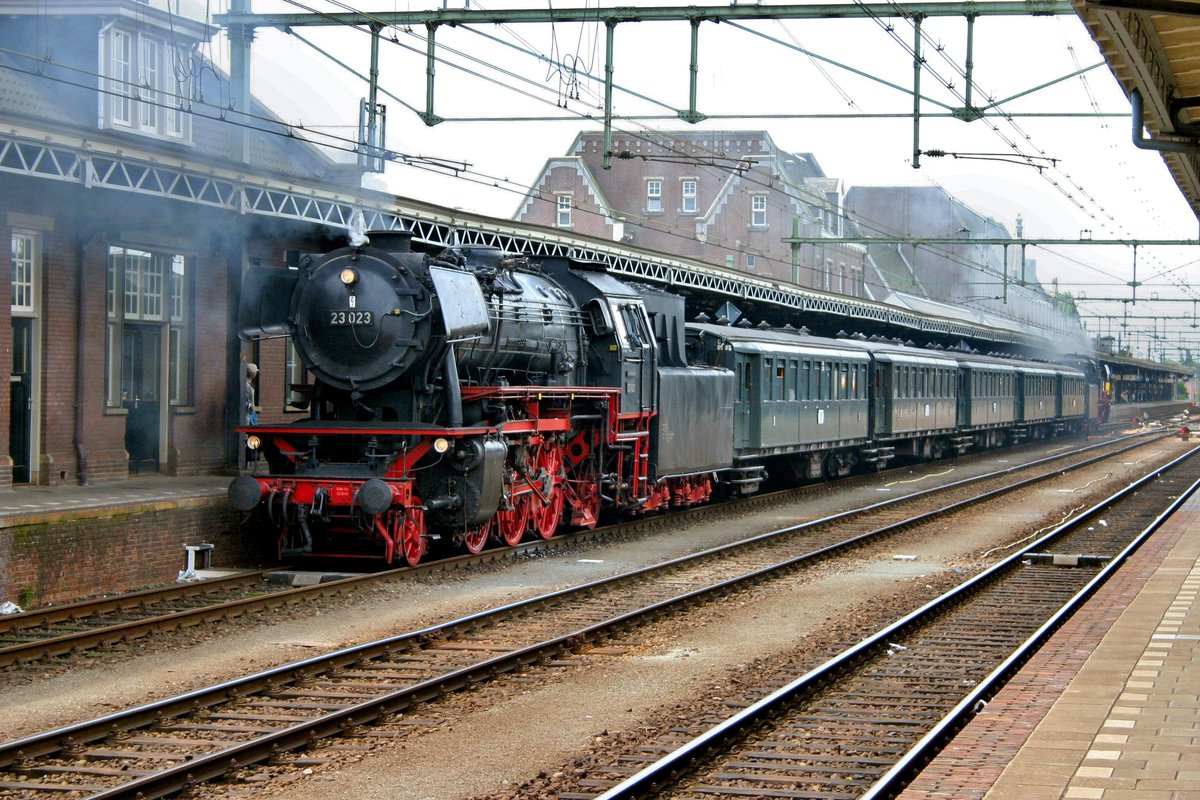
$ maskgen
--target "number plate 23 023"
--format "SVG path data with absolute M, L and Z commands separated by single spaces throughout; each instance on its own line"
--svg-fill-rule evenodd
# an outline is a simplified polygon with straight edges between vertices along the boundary
M 329 312 L 329 325 L 334 326 L 350 326 L 371 325 L 373 322 L 373 316 L 372 311 L 368 310 L 356 311 L 358 310 L 333 310 Z

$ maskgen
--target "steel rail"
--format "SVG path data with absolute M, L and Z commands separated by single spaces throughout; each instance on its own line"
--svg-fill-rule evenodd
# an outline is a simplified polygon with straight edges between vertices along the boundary
M 70 653 L 165 631 L 336 595 L 376 582 L 387 582 L 401 577 L 415 578 L 517 557 L 533 552 L 544 552 L 587 541 L 599 541 L 619 530 L 659 524 L 664 518 L 654 517 L 632 522 L 565 534 L 551 539 L 523 543 L 514 548 L 489 549 L 481 553 L 453 556 L 413 567 L 405 567 L 363 575 L 357 575 L 308 586 L 279 589 L 253 597 L 236 599 L 162 615 L 0 647 L 0 666 Z M 996 471 L 885 500 L 798 525 L 795 529 L 825 524 L 963 486 L 1094 450 L 1111 446 L 1114 442 L 1106 441 Z M 748 498 L 735 504 L 719 504 L 678 512 L 671 519 L 701 516 L 778 500 L 777 493 Z M 14 615 L 13 620 L 45 614 L 45 621 L 72 619 L 88 610 L 92 600 L 66 606 Z M 146 590 L 99 600 L 103 609 L 122 608 L 140 603 L 159 592 L 174 593 L 177 588 L 165 590 Z M 278 569 L 218 579 L 227 585 Z M 1136 441 L 1103 459 L 1148 442 Z M 1141 433 L 1125 437 L 1134 440 L 1159 435 Z M 201 589 L 209 582 L 181 587 Z M 812 486 L 787 491 L 802 493 Z M 0 633 L 5 630 L 0 621 Z
M 144 607 L 149 603 L 159 603 L 190 599 L 250 585 L 275 569 L 240 572 L 232 575 L 164 588 L 152 588 L 123 593 L 101 598 L 89 599 L 27 611 L 0 617 L 0 634 L 19 633 L 23 630 L 57 622 L 79 620 L 86 617 L 109 613 L 136 610 Z
M 513 650 L 338 710 L 187 761 L 97 794 L 92 797 L 161 796 L 228 771 L 236 766 L 253 763 L 429 699 L 612 634 L 637 619 L 721 595 L 840 549 L 835 545 L 723 580 L 522 648 Z M 96 720 L 67 726 L 0 745 L 0 767 L 7 767 L 25 759 L 72 751 L 120 731 L 129 731 L 198 710 L 211 708 L 229 699 L 300 682 L 308 677 L 388 654 L 459 631 L 472 630 L 489 618 L 510 616 L 516 612 L 559 603 L 563 599 L 630 582 L 640 582 L 645 576 L 790 534 L 809 526 L 798 525 L 633 571 L 535 597 L 426 628 L 268 670 L 205 689 L 106 715 Z M 877 530 L 879 536 L 912 523 L 908 519 Z M 842 550 L 861 542 L 865 535 L 857 535 L 841 544 Z M 973 501 L 969 500 L 946 507 L 951 511 Z M 903 499 L 895 498 L 875 506 L 893 505 Z M 824 519 L 844 519 L 844 513 Z M 1010 473 L 1012 467 L 995 474 Z
M 906 785 L 976 712 L 980 702 L 991 698 L 1049 638 L 1065 622 L 1084 605 L 1107 580 L 1188 500 L 1200 489 L 1200 479 L 1186 489 L 1124 548 L 1109 561 L 1098 573 L 985 679 L 862 796 L 863 800 L 892 796 L 899 787 Z M 1168 469 L 1196 454 L 1196 448 L 1153 474 L 1155 479 Z M 1108 507 L 1101 502 L 1080 516 L 1085 520 L 1094 516 Z M 1065 529 L 1064 524 L 1037 542 L 1050 540 Z M 1131 486 L 1121 492 L 1122 497 L 1137 489 Z M 1025 556 L 1034 551 L 1032 546 L 1018 555 Z
M 890 642 L 1018 567 L 1029 552 L 1052 541 L 1195 456 L 1199 446 L 1141 478 L 1055 528 L 1019 552 L 1015 553 L 862 641 L 735 714 L 596 797 L 595 800 L 627 800 L 652 796 L 691 770 L 692 765 L 718 751 L 756 725 L 821 684 L 829 681 L 869 654 L 887 647 Z M 893 796 L 897 790 L 971 714 L 981 700 L 986 699 L 1107 579 L 1174 511 L 1200 487 L 1197 480 L 1106 566 L 968 695 L 861 797 L 870 798 Z

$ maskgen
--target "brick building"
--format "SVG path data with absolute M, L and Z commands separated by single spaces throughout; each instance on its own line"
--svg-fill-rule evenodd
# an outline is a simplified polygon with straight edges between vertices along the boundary
M 0 305 L 0 351 L 12 362 L 11 378 L 0 384 L 0 489 L 15 483 L 63 484 L 117 480 L 139 473 L 190 474 L 223 470 L 236 462 L 241 360 L 260 359 L 259 398 L 264 419 L 287 416 L 287 371 L 296 369 L 283 340 L 264 343 L 261 350 L 237 344 L 232 316 L 243 266 L 253 260 L 282 263 L 284 250 L 306 247 L 329 230 L 306 220 L 308 206 L 333 197 L 321 211 L 338 210 L 336 198 L 354 198 L 359 175 L 346 176 L 319 150 L 289 135 L 264 107 L 252 103 L 247 114 L 232 114 L 229 81 L 204 55 L 214 29 L 205 23 L 203 0 L 108 0 L 102 3 L 0 1 L 0 233 L 12 246 L 0 249 L 0 274 L 11 275 L 11 301 Z
M 623 242 L 638 248 L 677 255 L 815 289 L 858 297 L 867 296 L 863 275 L 869 275 L 865 247 L 837 240 L 846 229 L 841 180 L 827 177 L 812 154 L 781 151 L 766 131 L 693 131 L 613 133 L 611 166 L 606 170 L 603 133 L 579 133 L 566 156 L 548 159 L 513 218 L 517 220 Z M 789 236 L 829 236 L 829 244 L 792 246 L 782 240 Z

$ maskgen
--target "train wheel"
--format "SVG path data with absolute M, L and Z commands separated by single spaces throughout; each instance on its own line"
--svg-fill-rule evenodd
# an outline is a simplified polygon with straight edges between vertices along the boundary
M 520 543 L 529 527 L 532 508 L 532 495 L 525 494 L 512 498 L 513 511 L 499 511 L 496 516 L 497 523 L 496 527 L 500 539 L 508 546 L 515 546 Z
M 540 450 L 537 457 L 538 480 L 542 487 L 545 498 L 536 497 L 533 501 L 533 513 L 532 526 L 535 532 L 545 540 L 552 537 L 561 521 L 564 505 L 565 497 L 560 478 L 563 466 L 563 455 L 560 449 L 552 445 L 544 445 Z
M 401 544 L 406 562 L 411 566 L 418 565 L 427 550 L 426 530 L 423 510 L 418 508 L 407 508 L 404 513 Z
M 560 523 L 564 506 L 564 494 L 560 486 L 554 486 L 549 495 L 549 501 L 544 503 L 535 499 L 532 517 L 532 525 L 537 534 L 544 539 L 552 538 Z
M 483 550 L 491 536 L 496 523 L 494 517 L 477 528 L 467 532 L 458 538 L 463 548 L 470 554 L 477 554 Z

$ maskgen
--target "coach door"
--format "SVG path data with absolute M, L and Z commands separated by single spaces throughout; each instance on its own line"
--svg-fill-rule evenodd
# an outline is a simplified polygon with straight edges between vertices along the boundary
M 129 459 L 129 474 L 152 473 L 159 471 L 161 396 L 161 349 L 162 335 L 160 326 L 131 324 L 123 325 L 122 390 L 123 405 L 127 412 L 125 446 Z
M 33 388 L 32 359 L 33 319 L 14 316 L 12 320 L 12 361 L 10 377 L 11 404 L 10 423 L 10 455 L 12 459 L 12 482 L 17 483 L 28 483 L 31 479 L 32 410 Z

